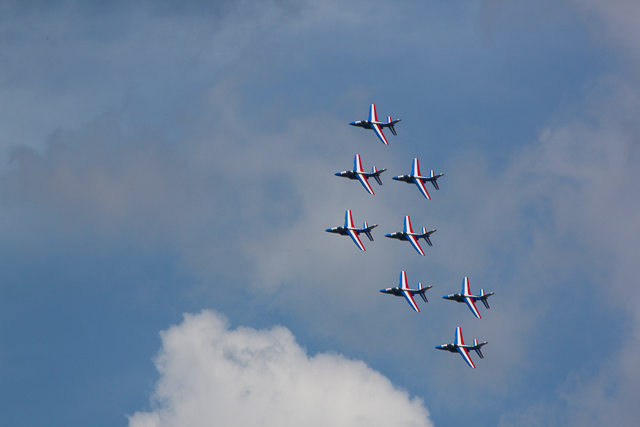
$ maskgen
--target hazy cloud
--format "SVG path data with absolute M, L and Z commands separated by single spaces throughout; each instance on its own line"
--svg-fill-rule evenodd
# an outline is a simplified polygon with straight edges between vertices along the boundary
M 407 393 L 394 387 L 389 380 L 360 361 L 351 360 L 339 354 L 322 353 L 310 357 L 296 342 L 292 334 L 284 327 L 262 330 L 241 327 L 230 331 L 227 321 L 214 311 L 204 311 L 196 315 L 185 315 L 184 322 L 162 333 L 163 346 L 155 362 L 161 376 L 155 388 L 153 399 L 154 410 L 147 412 L 139 412 L 130 417 L 130 427 L 172 426 L 183 427 L 207 425 L 318 426 L 430 426 L 429 415 L 421 400 L 409 397 Z

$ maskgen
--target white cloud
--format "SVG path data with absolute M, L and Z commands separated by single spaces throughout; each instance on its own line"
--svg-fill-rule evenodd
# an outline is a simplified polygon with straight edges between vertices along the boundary
M 138 412 L 129 418 L 129 427 L 174 426 L 186 427 L 207 425 L 232 426 L 360 426 L 430 426 L 429 414 L 419 398 L 410 398 L 407 392 L 395 388 L 387 378 L 370 368 L 363 361 L 351 360 L 339 354 L 323 353 L 310 357 L 298 343 L 288 329 L 281 327 L 262 330 L 240 327 L 231 331 L 226 320 L 215 312 L 206 310 L 196 315 L 187 314 L 183 323 L 161 333 L 163 344 L 155 363 L 161 376 L 155 388 L 152 403 L 154 409 L 149 412 Z

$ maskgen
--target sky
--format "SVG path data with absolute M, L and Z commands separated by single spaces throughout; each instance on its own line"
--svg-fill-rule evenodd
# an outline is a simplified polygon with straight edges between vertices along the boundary
M 640 330 L 640 220 L 640 124 L 640 5 L 632 1 L 289 1 L 14 1 L 0 2 L 0 425 L 101 426 L 441 426 L 469 423 L 480 426 L 579 426 L 632 425 L 638 418 Z M 356 222 L 379 223 L 363 253 L 347 238 L 323 232 L 342 223 L 349 208 Z M 389 179 L 408 172 L 416 156 L 423 170 L 446 173 L 427 201 L 414 187 Z M 437 229 L 423 258 L 406 243 L 382 237 L 401 228 L 405 214 L 411 216 L 414 228 Z M 365 119 L 373 102 L 380 117 L 402 118 L 386 147 L 370 131 L 350 127 L 349 122 Z M 473 370 L 458 356 L 433 347 L 452 341 L 459 325 L 466 340 L 488 341 Z M 372 197 L 357 183 L 333 175 L 352 168 L 354 155 L 361 154 L 364 168 L 387 168 Z M 458 292 L 466 275 L 473 291 L 495 292 L 477 320 L 464 305 L 443 300 L 440 296 Z M 411 286 L 432 285 L 417 314 L 402 300 L 378 292 L 396 285 L 403 269 Z

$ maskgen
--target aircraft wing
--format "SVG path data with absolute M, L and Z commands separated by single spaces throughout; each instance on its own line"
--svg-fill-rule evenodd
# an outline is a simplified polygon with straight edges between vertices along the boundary
M 402 290 L 402 293 L 405 298 L 409 304 L 415 311 L 420 312 L 420 311 L 411 293 L 411 292 Z
M 475 316 L 475 317 L 480 318 L 481 318 L 481 315 L 480 315 L 473 299 L 468 297 L 465 297 L 464 300 L 467 305 Z
M 359 248 L 360 250 L 365 251 L 367 251 L 366 250 L 359 238 L 358 234 L 353 230 L 349 229 L 347 232 L 354 242 Z
M 385 145 L 389 145 L 384 134 L 383 135 L 382 128 L 377 124 L 373 123 L 370 125 L 371 127 L 379 138 Z
M 425 254 L 421 248 L 415 236 L 411 235 L 407 235 L 406 237 L 411 243 L 417 252 L 423 256 L 425 256 Z
M 413 180 L 424 197 L 428 199 L 431 199 L 425 186 L 424 182 L 420 179 L 414 178 Z
M 358 179 L 361 183 L 363 187 L 367 190 L 368 193 L 373 195 L 375 194 L 372 189 L 370 185 L 366 176 L 362 174 L 356 174 L 356 175 Z
M 468 353 L 467 349 L 463 347 L 457 347 L 457 351 L 461 354 L 462 357 L 469 366 L 473 368 L 476 368 Z

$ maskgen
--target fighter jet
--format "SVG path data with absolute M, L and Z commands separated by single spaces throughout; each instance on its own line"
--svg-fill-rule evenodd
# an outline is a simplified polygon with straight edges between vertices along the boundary
M 470 367 L 475 368 L 475 366 L 468 353 L 468 350 L 475 350 L 480 358 L 484 358 L 484 357 L 481 351 L 481 347 L 487 344 L 487 341 L 480 343 L 475 338 L 473 345 L 466 345 L 465 346 L 460 327 L 457 327 L 456 330 L 454 343 L 439 345 L 441 346 L 436 346 L 436 349 L 445 350 L 454 353 L 458 352 Z
M 356 153 L 354 161 L 354 170 L 350 171 L 345 171 L 336 173 L 334 175 L 348 178 L 352 180 L 359 180 L 364 188 L 368 191 L 367 192 L 373 195 L 375 194 L 372 189 L 367 179 L 373 177 L 379 185 L 383 185 L 379 175 L 388 169 L 384 168 L 379 171 L 376 166 L 372 167 L 372 173 L 367 173 L 363 171 L 362 166 L 360 155 Z
M 361 233 L 363 233 L 368 237 L 370 241 L 374 240 L 371 233 L 372 229 L 379 225 L 376 224 L 369 226 L 367 222 L 364 223 L 362 228 L 355 228 L 353 222 L 351 210 L 347 210 L 345 216 L 345 222 L 344 226 L 340 227 L 335 227 L 326 229 L 327 232 L 340 234 L 341 235 L 349 235 L 361 251 L 366 251 L 358 235 Z
M 425 181 L 430 181 L 437 191 L 439 187 L 437 183 L 437 179 L 445 175 L 443 173 L 436 175 L 432 169 L 430 176 L 424 177 L 420 174 L 419 162 L 418 158 L 414 158 L 413 164 L 412 171 L 410 175 L 402 175 L 392 178 L 392 179 L 405 182 L 409 184 L 415 183 L 420 191 L 426 199 L 431 199 L 431 198 L 425 186 Z
M 419 289 L 417 290 L 408 288 L 406 273 L 405 271 L 402 271 L 400 275 L 400 286 L 398 287 L 382 289 L 380 292 L 394 295 L 399 297 L 404 296 L 408 303 L 415 311 L 420 312 L 420 311 L 412 295 L 419 294 L 425 302 L 428 302 L 425 293 L 428 289 L 432 288 L 432 286 L 423 287 L 422 283 L 419 283 Z
M 389 127 L 391 131 L 394 135 L 397 135 L 394 125 L 401 121 L 401 119 L 394 120 L 393 121 L 389 115 L 387 122 L 379 122 L 377 118 L 375 103 L 370 106 L 369 119 L 360 121 L 351 122 L 350 125 L 367 129 L 372 129 L 384 144 L 388 146 L 388 141 L 383 133 L 382 128 Z
M 436 228 L 428 232 L 423 226 L 422 233 L 414 233 L 412 229 L 411 221 L 409 216 L 406 216 L 404 223 L 404 232 L 396 232 L 385 235 L 385 237 L 393 238 L 405 241 L 407 240 L 410 241 L 413 246 L 418 253 L 424 256 L 426 255 L 421 248 L 418 241 L 421 237 L 425 240 L 429 246 L 433 246 L 429 236 L 435 232 L 436 232 Z
M 460 294 L 452 294 L 444 296 L 442 298 L 456 301 L 460 303 L 466 303 L 469 308 L 472 312 L 477 318 L 481 318 L 474 301 L 481 300 L 486 308 L 489 309 L 487 298 L 496 293 L 492 292 L 486 294 L 483 288 L 480 295 L 472 295 L 470 291 L 469 282 L 468 277 L 464 277 L 462 286 L 462 290 Z

